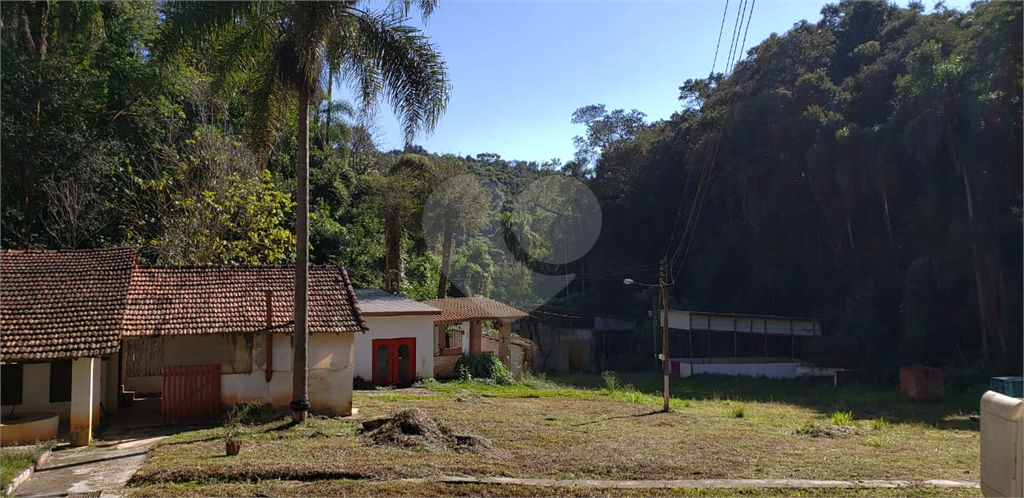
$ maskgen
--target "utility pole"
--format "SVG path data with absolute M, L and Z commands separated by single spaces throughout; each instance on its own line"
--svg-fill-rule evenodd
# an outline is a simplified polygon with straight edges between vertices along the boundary
M 670 412 L 669 404 L 670 398 L 669 391 L 670 383 L 669 379 L 670 371 L 668 337 L 668 288 L 669 287 L 667 258 L 663 258 L 660 263 L 659 278 L 659 287 L 662 304 L 662 353 L 657 356 L 661 358 L 663 366 L 663 395 L 664 401 L 663 408 L 663 412 Z M 637 282 L 630 278 L 626 278 L 622 281 L 624 285 L 639 285 L 647 287 L 654 287 L 656 285 Z
M 663 388 L 663 412 L 670 412 L 669 401 L 670 371 L 668 337 L 668 281 L 666 260 L 663 258 L 661 262 L 659 276 L 659 284 L 662 302 L 662 356 L 664 383 Z

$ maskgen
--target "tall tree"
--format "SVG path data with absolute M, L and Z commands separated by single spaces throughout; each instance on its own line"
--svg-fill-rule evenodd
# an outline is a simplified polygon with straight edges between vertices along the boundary
M 219 83 L 222 90 L 229 83 L 242 83 L 252 104 L 247 114 L 249 139 L 259 152 L 269 152 L 279 122 L 291 102 L 296 102 L 298 150 L 296 162 L 297 198 L 296 214 L 295 341 L 292 409 L 296 421 L 304 421 L 309 407 L 307 379 L 308 297 L 308 182 L 310 101 L 320 91 L 325 68 L 339 68 L 358 91 L 364 109 L 373 109 L 381 95 L 386 97 L 404 125 L 407 142 L 419 129 L 432 129 L 445 108 L 450 89 L 445 66 L 438 53 L 419 30 L 402 24 L 415 3 L 426 17 L 436 6 L 436 0 L 394 1 L 380 14 L 361 7 L 358 0 L 329 2 L 235 2 L 227 3 L 171 2 L 166 5 L 163 41 L 170 54 L 195 45 L 212 44 L 224 51 Z

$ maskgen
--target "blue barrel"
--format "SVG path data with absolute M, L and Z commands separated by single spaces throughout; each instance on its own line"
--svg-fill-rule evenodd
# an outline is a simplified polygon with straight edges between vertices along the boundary
M 1014 377 L 992 377 L 990 380 L 990 385 L 989 389 L 1007 396 L 1018 398 L 1024 398 L 1024 377 L 1020 376 Z

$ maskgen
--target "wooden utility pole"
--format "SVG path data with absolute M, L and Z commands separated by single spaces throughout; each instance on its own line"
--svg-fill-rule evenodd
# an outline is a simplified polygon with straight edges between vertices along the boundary
M 663 412 L 670 412 L 669 401 L 670 371 L 668 337 L 668 294 L 667 290 L 668 284 L 667 267 L 666 260 L 662 259 L 660 267 L 659 280 L 659 284 L 662 302 L 662 355 L 664 380 L 663 393 Z

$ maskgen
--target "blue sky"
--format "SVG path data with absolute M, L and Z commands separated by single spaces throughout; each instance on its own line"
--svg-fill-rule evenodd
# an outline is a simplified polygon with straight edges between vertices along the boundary
M 447 110 L 432 135 L 419 134 L 414 142 L 431 152 L 473 155 L 490 151 L 508 159 L 543 161 L 558 158 L 565 162 L 573 157 L 572 137 L 586 133 L 583 126 L 570 124 L 572 111 L 589 104 L 605 104 L 608 109 L 636 109 L 647 114 L 648 121 L 665 119 L 680 108 L 678 87 L 687 79 L 706 77 L 711 70 L 725 7 L 725 1 L 695 0 L 613 2 L 609 1 L 453 1 L 444 1 L 424 25 L 417 16 L 409 23 L 421 27 L 446 60 L 453 89 Z M 824 1 L 800 0 L 755 0 L 744 52 L 773 33 L 784 33 L 800 20 L 818 21 Z M 388 104 L 382 102 L 374 119 L 378 143 L 383 151 L 403 147 L 403 136 Z M 740 0 L 730 0 L 715 71 L 723 71 Z M 967 10 L 968 1 L 946 1 L 947 7 Z

